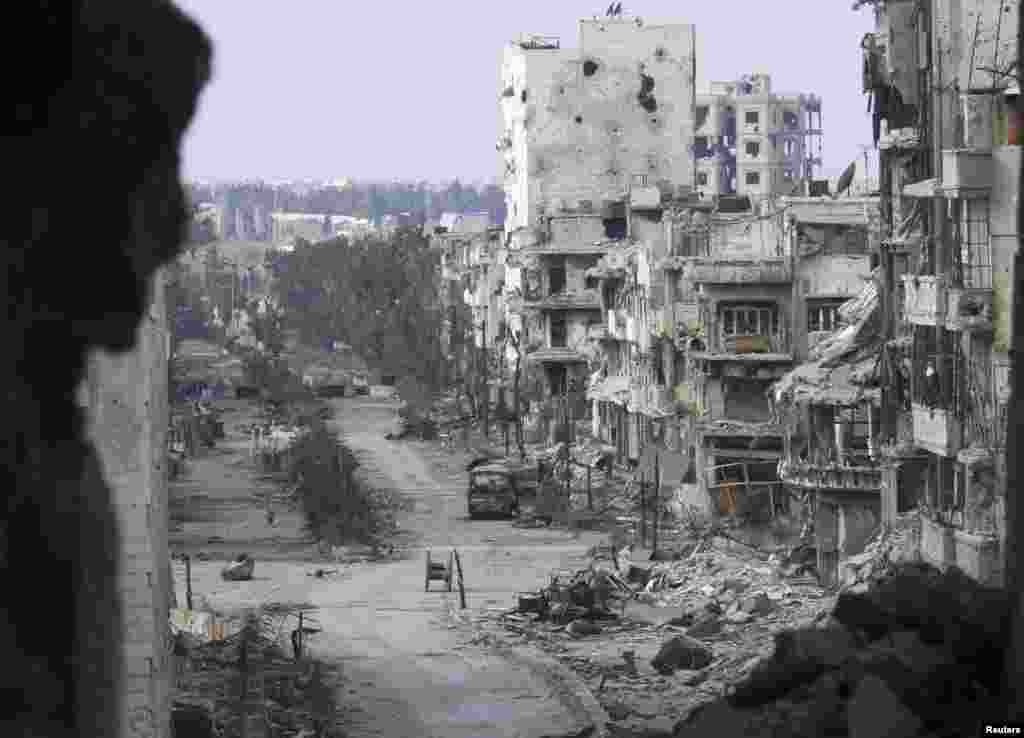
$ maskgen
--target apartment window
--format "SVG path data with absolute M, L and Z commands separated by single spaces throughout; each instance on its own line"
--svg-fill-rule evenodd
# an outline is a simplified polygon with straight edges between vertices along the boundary
M 962 402 L 960 387 L 963 370 L 963 362 L 957 333 L 933 326 L 914 326 L 913 349 L 912 402 L 931 408 L 957 412 Z
M 648 174 L 633 174 L 633 185 L 637 187 L 648 187 Z
M 550 346 L 554 348 L 565 348 L 567 345 L 567 324 L 565 315 L 562 313 L 552 313 L 550 316 Z
M 709 115 L 709 105 L 698 105 L 695 109 L 695 127 L 699 129 L 704 125 Z
M 992 258 L 988 219 L 989 219 L 988 204 L 987 200 L 957 200 L 955 206 L 959 211 L 954 221 L 954 243 L 959 244 L 954 250 L 954 276 L 964 288 L 992 289 Z
M 798 113 L 791 111 L 785 111 L 783 114 L 783 124 L 786 129 L 796 129 L 798 126 Z
M 808 310 L 807 328 L 808 332 L 825 331 L 835 331 L 839 326 L 839 308 L 843 303 L 842 299 L 833 301 L 809 303 Z
M 760 143 L 755 141 L 748 141 L 745 145 L 745 151 L 748 157 L 758 157 L 760 153 Z
M 746 305 L 726 306 L 721 309 L 721 319 L 722 333 L 726 336 L 768 336 L 775 335 L 778 331 L 778 310 L 775 304 L 763 304 L 761 305 Z
M 564 256 L 562 257 L 553 257 L 550 264 L 549 273 L 549 294 L 556 294 L 564 291 L 566 284 L 566 261 Z
M 759 122 L 759 111 L 746 111 L 744 116 L 744 120 L 745 124 L 750 125 L 757 125 Z
M 793 156 L 795 148 L 795 142 L 791 139 L 787 139 L 784 143 L 784 155 L 788 157 Z
M 696 158 L 703 158 L 709 156 L 710 152 L 709 147 L 709 140 L 707 136 L 696 136 L 694 140 L 694 154 Z
M 699 186 L 704 186 L 708 185 L 709 177 L 707 172 L 698 172 L 696 176 L 696 181 Z
M 750 185 L 760 185 L 760 172 L 747 172 L 745 175 L 745 184 Z

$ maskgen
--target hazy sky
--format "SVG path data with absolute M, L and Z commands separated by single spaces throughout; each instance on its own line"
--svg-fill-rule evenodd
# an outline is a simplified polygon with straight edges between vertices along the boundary
M 183 146 L 185 178 L 327 179 L 331 178 L 489 181 L 497 177 L 499 162 L 494 146 L 499 129 L 499 65 L 504 44 L 522 33 L 560 36 L 564 47 L 577 47 L 578 18 L 604 14 L 607 2 L 585 3 L 519 0 L 513 3 L 362 0 L 177 0 L 205 29 L 215 43 L 214 75 Z M 635 13 L 649 22 L 683 22 L 696 24 L 698 91 L 710 80 L 729 80 L 749 72 L 769 72 L 776 92 L 814 92 L 823 98 L 825 175 L 836 175 L 853 160 L 862 161 L 861 144 L 870 143 L 871 131 L 866 99 L 861 90 L 860 39 L 874 27 L 871 10 L 851 11 L 851 0 L 704 0 L 700 2 L 651 0 L 623 5 L 624 14 Z

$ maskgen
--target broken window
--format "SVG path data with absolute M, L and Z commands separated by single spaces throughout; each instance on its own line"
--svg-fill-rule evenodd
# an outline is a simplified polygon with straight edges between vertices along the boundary
M 710 155 L 709 140 L 707 136 L 697 136 L 694 140 L 694 154 L 696 158 L 703 158 Z
M 698 105 L 695 109 L 695 127 L 699 129 L 704 125 L 709 115 L 709 105 Z
M 697 185 L 702 186 L 708 185 L 709 179 L 707 172 L 698 172 L 696 176 Z
M 759 112 L 755 110 L 753 111 L 746 111 L 744 116 L 744 120 L 745 124 L 750 125 L 757 125 L 759 122 Z
M 567 324 L 566 317 L 564 313 L 555 312 L 550 314 L 550 346 L 553 348 L 565 348 L 567 345 Z
M 748 305 L 727 305 L 722 307 L 720 313 L 721 334 L 725 340 L 725 350 L 746 353 L 750 352 L 759 353 L 770 351 L 777 347 L 773 346 L 779 332 L 778 306 L 772 302 Z M 763 339 L 747 341 L 748 338 Z
M 615 240 L 620 240 L 625 238 L 627 234 L 627 221 L 625 217 L 617 217 L 615 218 L 607 218 L 603 219 L 604 230 L 607 238 Z
M 953 206 L 957 212 L 953 221 L 954 233 L 953 265 L 954 277 L 960 285 L 966 288 L 983 289 L 992 289 L 992 255 L 989 234 L 988 200 L 961 199 L 953 201 Z
M 933 326 L 914 326 L 913 349 L 912 402 L 926 407 L 956 412 L 960 404 L 959 379 L 962 370 L 961 352 L 957 333 Z
M 836 331 L 839 326 L 839 308 L 845 301 L 839 299 L 835 300 L 809 302 L 808 309 L 807 328 L 808 332 L 825 331 Z
M 566 284 L 566 258 L 563 256 L 556 256 L 551 258 L 549 270 L 549 294 L 553 295 L 564 291 Z
M 747 172 L 745 175 L 745 184 L 750 185 L 760 185 L 760 173 L 755 171 L 756 172 Z
M 745 145 L 745 151 L 747 156 L 754 157 L 758 157 L 760 152 L 760 143 L 755 141 L 748 141 Z
M 785 128 L 790 129 L 797 129 L 799 121 L 797 113 L 792 111 L 783 111 L 783 123 Z

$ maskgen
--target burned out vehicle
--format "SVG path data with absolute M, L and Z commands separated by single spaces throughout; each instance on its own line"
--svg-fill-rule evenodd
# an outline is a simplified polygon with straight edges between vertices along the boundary
M 467 493 L 467 504 L 470 519 L 489 514 L 496 515 L 518 516 L 523 502 L 535 499 L 536 493 L 536 483 L 535 476 L 529 468 L 502 460 L 471 464 L 468 470 L 469 478 Z

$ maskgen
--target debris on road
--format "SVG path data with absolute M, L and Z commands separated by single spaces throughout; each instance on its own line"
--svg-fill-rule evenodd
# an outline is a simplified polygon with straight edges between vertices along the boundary
M 701 545 L 688 544 L 660 558 L 671 560 L 651 561 L 651 552 L 635 547 L 593 549 L 591 566 L 575 571 L 554 573 L 547 587 L 518 595 L 515 611 L 477 616 L 472 624 L 472 642 L 510 645 L 528 643 L 545 651 L 581 676 L 605 707 L 619 731 L 642 731 L 677 722 L 698 706 L 723 696 L 728 685 L 739 683 L 761 659 L 771 655 L 776 635 L 796 626 L 813 623 L 829 610 L 834 600 L 813 578 L 789 579 L 758 552 L 721 537 L 712 537 Z
M 253 557 L 247 554 L 240 554 L 234 561 L 222 569 L 221 573 L 222 579 L 229 581 L 244 581 L 252 579 L 254 569 L 255 561 Z

